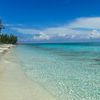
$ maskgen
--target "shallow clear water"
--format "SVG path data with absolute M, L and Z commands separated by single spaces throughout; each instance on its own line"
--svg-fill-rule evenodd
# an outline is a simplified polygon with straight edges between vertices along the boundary
M 36 82 L 42 86 L 48 92 L 52 95 L 56 97 L 57 100 L 100 100 L 100 44 L 98 43 L 75 43 L 77 44 L 71 43 L 67 43 L 69 44 L 34 44 L 20 45 L 15 48 L 14 47 L 14 52 L 18 60 L 29 79 L 30 79 Z

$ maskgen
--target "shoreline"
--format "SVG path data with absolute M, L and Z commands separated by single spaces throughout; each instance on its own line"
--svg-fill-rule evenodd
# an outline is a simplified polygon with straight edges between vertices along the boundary
M 36 83 L 28 79 L 23 71 L 22 72 L 21 65 L 16 62 L 16 59 L 12 53 L 11 50 L 8 50 L 1 59 L 0 64 L 0 100 L 57 100 L 52 96 L 43 88 Z
M 7 51 L 14 46 L 16 45 L 8 44 L 1 44 L 0 47 L 0 52 L 1 54 Z

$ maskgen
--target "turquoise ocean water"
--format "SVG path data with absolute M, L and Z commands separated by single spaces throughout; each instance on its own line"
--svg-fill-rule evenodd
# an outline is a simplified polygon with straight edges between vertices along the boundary
M 16 46 L 16 48 L 14 48 L 14 52 L 16 57 L 21 65 L 21 66 L 23 70 L 26 74 L 28 78 L 35 82 L 36 82 L 40 85 L 48 92 L 52 95 L 56 97 L 56 100 L 100 100 L 100 43 L 68 43 L 66 44 L 28 44 Z

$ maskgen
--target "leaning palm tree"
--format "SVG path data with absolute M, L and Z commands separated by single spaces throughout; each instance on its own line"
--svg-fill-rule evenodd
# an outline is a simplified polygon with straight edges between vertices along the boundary
M 4 29 L 5 28 L 3 24 L 2 25 L 2 20 L 0 18 L 0 34 L 3 28 Z

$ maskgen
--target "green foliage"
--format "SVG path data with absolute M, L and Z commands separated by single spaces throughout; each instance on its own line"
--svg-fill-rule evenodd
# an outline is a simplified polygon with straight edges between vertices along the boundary
M 11 44 L 16 44 L 17 42 L 17 37 L 13 35 L 1 34 L 0 35 L 0 43 Z
M 5 28 L 3 24 L 2 25 L 2 20 L 0 18 L 0 32 L 1 34 L 1 30 Z

